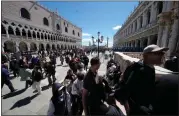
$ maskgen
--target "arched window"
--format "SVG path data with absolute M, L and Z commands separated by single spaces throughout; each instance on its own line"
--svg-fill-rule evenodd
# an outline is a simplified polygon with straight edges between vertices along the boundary
M 25 8 L 21 8 L 20 13 L 21 13 L 21 17 L 26 19 L 30 20 L 30 14 Z
M 45 39 L 47 39 L 47 35 L 45 33 Z
M 80 36 L 79 31 L 78 33 L 79 38 Z
M 2 24 L 1 27 L 1 32 L 2 34 L 6 34 L 6 31 L 4 26 Z
M 44 39 L 43 33 L 41 33 L 41 39 Z
M 69 33 L 68 32 L 68 28 L 66 27 L 65 27 L 65 32 Z
M 56 26 L 57 31 L 58 30 L 60 30 L 60 27 L 58 23 Z
M 73 35 L 75 35 L 75 31 L 73 29 Z
M 47 18 L 45 17 L 44 16 L 43 21 L 44 25 L 49 26 L 49 23 Z
M 10 26 L 8 28 L 8 33 L 10 34 L 14 34 L 13 28 Z
M 53 38 L 52 34 L 51 36 L 51 39 L 50 40 L 54 39 Z
M 48 35 L 48 39 L 50 40 L 50 35 Z
M 19 28 L 16 28 L 16 35 L 19 36 L 20 36 L 20 32 Z
M 34 30 L 33 33 L 33 38 L 36 38 L 36 34 Z
M 8 24 L 8 22 L 4 20 L 5 21 L 1 21 L 5 24 Z
M 31 36 L 32 38 L 30 30 L 28 30 L 28 37 L 30 40 Z
M 38 31 L 37 33 L 37 38 L 41 39 L 40 38 L 40 35 Z
M 26 36 L 26 32 L 25 29 L 22 29 L 22 36 L 26 37 L 24 36 Z

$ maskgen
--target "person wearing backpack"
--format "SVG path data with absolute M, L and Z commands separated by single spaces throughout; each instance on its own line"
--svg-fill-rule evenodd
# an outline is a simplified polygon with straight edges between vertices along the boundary
M 41 67 L 37 66 L 35 66 L 32 72 L 32 82 L 33 80 L 32 88 L 38 91 L 38 94 L 41 94 L 41 88 L 40 83 L 43 78 Z
M 123 79 L 120 88 L 118 88 L 115 92 L 115 97 L 125 108 L 128 116 L 129 115 L 148 115 L 152 114 L 153 108 L 153 104 L 155 96 L 155 70 L 154 65 L 160 65 L 163 61 L 164 55 L 168 48 L 160 48 L 159 46 L 155 45 L 150 45 L 143 49 L 143 61 L 140 61 L 136 63 L 134 63 L 128 67 L 126 69 L 123 75 Z
M 49 116 L 63 116 L 65 115 L 70 116 L 71 114 L 71 98 L 69 94 L 66 89 L 66 87 L 59 83 L 54 83 L 52 87 L 52 95 L 53 95 L 50 100 L 49 106 L 47 114 Z

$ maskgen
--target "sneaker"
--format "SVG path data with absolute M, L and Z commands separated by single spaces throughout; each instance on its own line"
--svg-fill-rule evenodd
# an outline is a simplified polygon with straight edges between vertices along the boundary
M 34 90 L 33 93 L 39 92 L 38 91 L 38 90 Z
M 16 89 L 15 89 L 10 92 L 12 93 L 17 91 L 17 89 Z

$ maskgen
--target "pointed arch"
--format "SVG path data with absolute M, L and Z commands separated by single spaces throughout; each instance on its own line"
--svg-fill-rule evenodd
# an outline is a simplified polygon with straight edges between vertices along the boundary
M 5 25 L 1 25 L 1 34 L 6 34 L 6 30 L 4 26 Z
M 31 32 L 32 31 L 28 30 L 28 38 L 30 39 L 32 37 Z
M 26 33 L 25 29 L 22 29 L 22 36 L 26 37 Z
M 16 28 L 16 29 L 15 33 L 16 31 L 16 36 L 20 36 L 20 29 L 18 28 Z
M 12 27 L 10 25 L 8 28 L 8 33 L 12 35 L 14 35 L 14 31 Z

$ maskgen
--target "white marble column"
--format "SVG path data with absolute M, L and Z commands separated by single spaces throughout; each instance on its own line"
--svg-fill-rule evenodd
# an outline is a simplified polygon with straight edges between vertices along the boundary
M 132 31 L 134 34 L 135 30 L 135 20 L 133 23 L 133 29 Z
M 25 30 L 26 35 L 26 39 L 28 39 L 28 30 Z
M 16 52 L 19 52 L 19 43 L 16 42 L 15 44 L 16 50 Z
M 148 36 L 147 40 L 148 39 L 147 43 L 148 41 L 147 45 L 151 45 L 152 43 L 152 36 Z
M 178 9 L 177 6 L 177 4 L 175 4 L 176 6 L 173 7 L 175 7 L 174 12 L 172 16 L 172 18 L 174 21 L 172 27 L 171 37 L 169 39 L 169 45 L 168 43 L 169 50 L 168 55 L 170 56 L 175 52 L 177 51 L 175 51 L 177 47 L 177 43 L 179 43 L 179 2 L 178 4 Z
M 145 10 L 143 13 L 143 19 L 142 23 L 143 21 L 142 27 L 146 26 L 147 20 L 147 12 Z
M 9 39 L 8 27 L 5 27 L 6 33 L 7 38 Z
M 2 44 L 1 47 L 1 52 L 4 52 L 4 44 Z
M 150 21 L 152 22 L 156 20 L 157 16 L 157 6 L 156 8 L 157 4 L 155 3 L 154 5 L 154 1 L 151 7 L 151 14 Z
M 27 48 L 29 52 L 30 50 L 30 43 L 27 43 Z
M 13 30 L 15 37 L 16 35 L 16 30 L 13 26 Z

